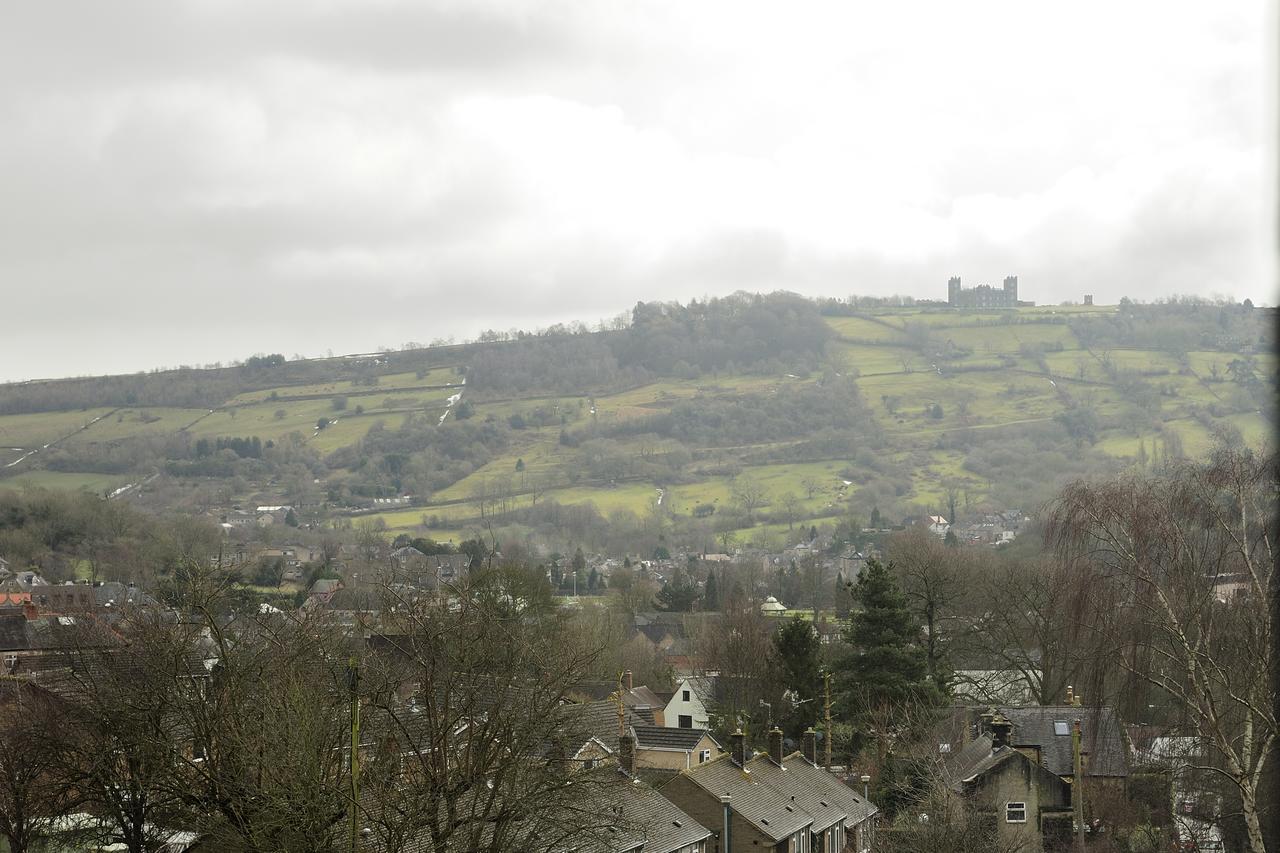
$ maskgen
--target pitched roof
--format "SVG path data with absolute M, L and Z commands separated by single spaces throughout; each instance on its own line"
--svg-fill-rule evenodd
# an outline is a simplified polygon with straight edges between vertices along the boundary
M 760 832 L 775 841 L 780 841 L 813 823 L 813 817 L 802 808 L 792 802 L 754 773 L 736 765 L 727 754 L 682 772 L 681 776 L 687 777 L 715 797 L 727 794 L 731 797 L 731 809 L 749 822 Z
M 782 800 L 797 806 L 812 818 L 812 832 L 822 832 L 849 815 L 832 801 L 831 792 L 824 786 L 813 785 L 813 780 L 804 778 L 802 767 L 794 766 L 778 765 L 767 755 L 758 755 L 747 763 L 752 775 L 775 790 Z
M 688 689 L 706 705 L 714 701 L 716 686 L 718 682 L 717 677 L 709 676 L 691 676 L 679 680 L 677 691 L 683 686 Z
M 607 831 L 613 836 L 606 839 L 593 839 L 574 849 L 577 853 L 623 853 L 627 851 L 642 851 L 646 853 L 670 853 L 711 837 L 711 832 L 657 791 L 646 784 L 633 780 L 629 781 L 623 780 L 617 787 L 611 786 L 604 798 L 609 806 L 617 810 L 619 826 Z
M 1128 776 L 1127 752 L 1120 722 L 1113 708 L 1092 708 L 1076 706 L 999 707 L 999 711 L 1014 724 L 1009 743 L 1014 746 L 1039 746 L 1043 765 L 1053 773 L 1064 777 L 1073 775 L 1071 724 L 1077 718 L 1081 719 L 1082 737 L 1082 752 L 1086 754 L 1085 776 Z M 1067 735 L 1055 734 L 1055 722 L 1067 724 Z
M 565 705 L 561 710 L 566 720 L 566 730 L 572 735 L 571 739 L 583 742 L 594 736 L 611 750 L 617 749 L 619 738 L 617 708 L 616 702 L 610 698 L 576 705 Z M 652 726 L 654 722 L 652 712 L 634 709 L 624 705 L 624 726 Z
M 664 708 L 666 704 L 656 693 L 646 686 L 642 685 L 630 690 L 623 694 L 623 700 L 626 705 L 636 708 Z
M 810 791 L 826 791 L 826 801 L 846 815 L 848 825 L 855 825 L 869 818 L 878 812 L 878 808 L 855 792 L 850 786 L 828 771 L 809 762 L 798 752 L 784 758 L 783 765 L 790 774 L 792 779 L 797 780 Z
M 696 748 L 704 736 L 708 736 L 707 730 L 698 728 L 678 728 L 662 726 L 636 725 L 631 728 L 636 733 L 639 749 L 664 749 L 690 751 Z

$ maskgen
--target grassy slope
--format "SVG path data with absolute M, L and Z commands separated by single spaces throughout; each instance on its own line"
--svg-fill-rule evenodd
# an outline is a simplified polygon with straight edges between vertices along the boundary
M 964 454 L 937 447 L 938 438 L 955 430 L 980 430 L 1049 421 L 1074 401 L 1090 400 L 1104 416 L 1122 413 L 1129 404 L 1112 379 L 1114 371 L 1143 373 L 1150 384 L 1162 388 L 1160 415 L 1166 430 L 1178 432 L 1189 455 L 1203 453 L 1213 439 L 1209 428 L 1188 416 L 1191 406 L 1227 402 L 1234 388 L 1210 377 L 1214 365 L 1224 378 L 1231 354 L 1207 352 L 1190 353 L 1191 375 L 1180 375 L 1177 363 L 1165 353 L 1135 349 L 1083 350 L 1066 325 L 1054 323 L 1004 323 L 1005 313 L 881 310 L 872 315 L 828 319 L 840 338 L 830 348 L 832 367 L 852 375 L 894 447 L 885 459 L 908 469 L 905 500 L 936 506 L 943 502 L 944 481 L 962 480 L 979 494 L 989 485 L 962 467 Z M 295 432 L 323 454 L 357 441 L 377 422 L 392 430 L 411 411 L 443 412 L 448 391 L 424 387 L 460 383 L 459 364 L 428 371 L 381 376 L 376 387 L 344 381 L 265 389 L 231 400 L 218 411 L 171 409 L 121 409 L 81 432 L 76 430 L 108 409 L 0 417 L 0 446 L 33 447 L 62 440 L 69 447 L 139 435 L 162 435 L 182 430 L 194 437 L 247 436 L 276 439 Z M 437 516 L 442 527 L 425 533 L 442 540 L 473 535 L 480 521 L 476 496 L 498 479 L 520 492 L 511 503 L 527 506 L 529 477 L 543 484 L 542 498 L 569 504 L 591 502 L 604 514 L 620 511 L 647 513 L 656 501 L 659 483 L 627 482 L 605 487 L 574 482 L 576 452 L 558 444 L 559 424 L 519 431 L 509 452 L 432 497 L 435 505 L 377 514 L 391 529 L 423 532 L 422 517 Z M 644 416 L 700 394 L 766 393 L 785 384 L 816 381 L 816 377 L 715 376 L 689 380 L 666 380 L 595 399 L 584 396 L 478 401 L 475 416 L 505 418 L 542 408 L 579 425 L 592 417 L 603 423 Z M 796 497 L 802 521 L 828 513 L 859 487 L 842 482 L 851 460 L 832 460 L 744 467 L 739 476 L 758 483 L 767 493 L 762 512 L 778 511 L 788 493 Z M 686 514 L 701 502 L 723 507 L 734 499 L 730 477 L 707 472 L 705 461 L 688 467 L 695 482 L 669 486 L 662 501 L 669 511 Z M 103 490 L 128 478 L 42 471 L 37 467 L 0 481 L 0 489 L 33 484 Z M 1135 457 L 1140 443 L 1150 452 L 1160 439 L 1157 431 L 1113 429 L 1103 434 L 1094 449 L 1121 459 Z M 970 350 L 948 366 L 963 370 L 947 376 L 905 343 L 925 325 L 934 340 Z M 1269 430 L 1261 415 L 1246 413 L 1224 417 L 1252 443 L 1264 440 Z M 1103 314 L 1112 308 L 1021 308 L 1019 318 L 1046 318 L 1068 314 Z M 628 449 L 662 452 L 663 442 L 650 438 L 622 441 Z M 759 526 L 752 536 L 784 536 L 788 524 Z M 1259 373 L 1275 370 L 1272 356 L 1258 357 Z M 348 397 L 345 412 L 332 408 L 335 396 Z M 335 421 L 325 431 L 314 428 L 321 416 Z M 16 457 L 12 452 L 0 450 L 0 466 Z M 1048 348 L 1041 362 L 1028 348 Z M 517 459 L 524 461 L 523 479 L 515 470 Z M 929 411 L 936 403 L 942 407 L 941 419 Z

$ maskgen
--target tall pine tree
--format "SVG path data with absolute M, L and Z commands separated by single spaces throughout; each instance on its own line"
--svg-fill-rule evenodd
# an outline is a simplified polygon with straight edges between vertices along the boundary
M 849 647 L 837 667 L 837 683 L 843 707 L 858 732 L 866 732 L 872 716 L 906 718 L 917 705 L 933 705 L 942 701 L 943 695 L 929 679 L 925 648 L 920 644 L 921 630 L 893 576 L 892 567 L 870 559 L 851 591 L 859 609 L 853 613 L 844 638 Z
M 793 737 L 799 736 L 806 727 L 815 724 L 818 699 L 822 686 L 819 637 L 811 622 L 795 615 L 778 629 L 773 638 L 774 650 L 779 667 L 783 687 L 794 695 L 793 701 L 802 702 L 781 715 L 788 734 Z
M 703 610 L 710 612 L 718 612 L 720 609 L 720 597 L 716 575 L 714 569 L 709 571 L 704 591 L 704 603 Z

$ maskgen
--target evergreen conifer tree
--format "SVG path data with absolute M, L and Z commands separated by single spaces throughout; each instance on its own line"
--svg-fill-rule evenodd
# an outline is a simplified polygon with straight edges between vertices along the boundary
M 720 598 L 717 579 L 713 568 L 709 573 L 705 586 L 704 593 L 704 610 L 711 612 L 715 612 L 720 610 Z
M 857 731 L 865 732 L 869 714 L 900 713 L 905 717 L 918 704 L 933 705 L 942 701 L 942 694 L 929 679 L 925 648 L 919 643 L 921 630 L 893 576 L 892 567 L 870 559 L 852 589 L 853 599 L 861 608 L 853 614 L 844 638 L 850 648 L 837 667 L 838 687 L 843 705 Z

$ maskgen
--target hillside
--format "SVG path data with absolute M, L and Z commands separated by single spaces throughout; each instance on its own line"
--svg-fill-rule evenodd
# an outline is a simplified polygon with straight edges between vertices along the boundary
M 92 490 L 159 510 L 180 509 L 222 517 L 240 507 L 288 504 L 315 524 L 377 519 L 389 529 L 457 541 L 483 529 L 558 545 L 579 542 L 647 550 L 670 540 L 708 548 L 781 537 L 797 525 L 864 522 L 874 509 L 887 516 L 1013 508 L 1033 510 L 1067 480 L 1171 456 L 1203 454 L 1218 436 L 1257 444 L 1268 435 L 1273 376 L 1269 311 L 1230 305 L 1188 304 L 1046 307 L 984 312 L 826 301 L 778 295 L 733 297 L 685 306 L 640 304 L 626 329 L 492 336 L 477 344 L 294 362 L 264 356 L 227 368 L 0 386 L 0 490 L 36 486 Z

